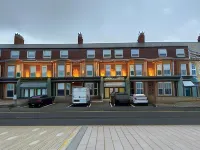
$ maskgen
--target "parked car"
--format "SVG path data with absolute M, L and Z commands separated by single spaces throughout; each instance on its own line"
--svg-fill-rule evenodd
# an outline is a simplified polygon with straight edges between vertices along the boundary
M 134 104 L 143 104 L 148 105 L 148 101 L 147 97 L 143 94 L 133 94 L 132 100 Z
M 28 103 L 29 107 L 36 106 L 40 107 L 46 105 L 52 104 L 54 100 L 55 97 L 50 97 L 46 95 L 39 95 L 35 96 L 31 96 L 33 97 L 29 98 Z
M 123 92 L 117 92 L 113 94 L 114 96 L 115 105 L 116 104 L 130 104 L 130 98 L 128 94 Z
M 89 104 L 91 100 L 90 97 L 90 92 L 89 88 L 85 87 L 74 87 L 72 90 L 72 104 Z

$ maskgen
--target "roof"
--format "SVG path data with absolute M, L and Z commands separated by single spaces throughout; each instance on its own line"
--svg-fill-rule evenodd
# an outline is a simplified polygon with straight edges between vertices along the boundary
M 196 42 L 147 42 L 143 43 L 131 42 L 129 43 L 93 43 L 75 44 L 0 44 L 0 48 L 16 49 L 79 49 L 83 48 L 84 49 L 101 48 L 132 48 L 137 47 L 135 48 L 146 47 L 170 47 L 175 46 L 184 47 L 189 45 L 198 45 L 200 44 Z

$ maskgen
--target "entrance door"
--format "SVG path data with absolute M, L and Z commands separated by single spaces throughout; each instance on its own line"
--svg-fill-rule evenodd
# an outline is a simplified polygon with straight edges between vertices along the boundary
M 185 87 L 185 96 L 191 96 L 192 95 L 191 92 L 191 87 Z

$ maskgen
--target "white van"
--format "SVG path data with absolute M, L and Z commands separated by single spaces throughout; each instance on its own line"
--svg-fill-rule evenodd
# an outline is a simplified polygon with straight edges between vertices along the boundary
M 89 88 L 85 87 L 74 87 L 72 90 L 72 104 L 89 104 L 91 99 L 90 98 L 90 92 Z

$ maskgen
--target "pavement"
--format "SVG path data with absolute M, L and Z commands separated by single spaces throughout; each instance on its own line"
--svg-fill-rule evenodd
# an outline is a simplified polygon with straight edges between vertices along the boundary
M 28 102 L 28 100 L 26 99 L 10 100 L 4 100 L 0 99 L 0 108 L 12 108 L 20 106 L 26 106 Z
M 199 145 L 200 138 L 200 125 L 195 126 L 193 125 L 185 126 L 181 125 L 171 126 L 163 125 L 165 126 L 52 126 L 48 127 L 44 126 L 20 126 L 14 127 L 0 126 L 0 150 L 66 150 L 190 150 L 200 150 L 200 143 Z

